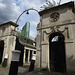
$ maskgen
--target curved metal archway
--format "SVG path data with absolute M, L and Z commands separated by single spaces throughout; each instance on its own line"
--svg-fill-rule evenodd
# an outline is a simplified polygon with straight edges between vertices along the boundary
M 25 14 L 29 14 L 28 10 L 29 12 L 29 10 L 33 10 L 37 12 L 38 13 L 40 18 L 40 23 L 42 19 L 42 18 L 39 13 L 38 10 L 37 10 L 33 8 L 28 8 L 30 9 L 27 9 L 20 14 L 16 21 L 16 25 L 19 19 L 22 15 L 23 14 L 26 12 L 28 12 Z M 40 71 L 41 69 L 41 65 L 42 59 L 41 61 L 42 57 L 42 50 L 41 52 L 42 48 L 41 46 L 40 55 Z M 41 34 L 42 36 L 42 32 L 41 30 Z M 42 37 L 41 35 L 40 38 Z M 41 24 L 42 26 L 42 23 Z M 42 39 L 41 38 L 41 40 L 42 40 Z M 40 43 L 41 45 L 41 42 Z
M 28 8 L 30 9 L 27 9 L 20 14 L 16 21 L 16 25 L 19 19 L 22 15 L 23 14 L 26 12 L 28 12 L 25 14 L 29 14 L 28 10 L 29 12 L 29 10 L 33 10 L 37 12 L 39 11 L 33 8 Z M 39 14 L 39 13 L 38 12 L 38 14 Z

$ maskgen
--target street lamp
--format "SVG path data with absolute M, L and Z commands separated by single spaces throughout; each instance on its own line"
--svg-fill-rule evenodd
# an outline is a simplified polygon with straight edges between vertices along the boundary
M 33 8 L 28 8 L 30 9 L 27 9 L 21 13 L 19 17 L 17 18 L 16 23 L 16 25 L 19 19 L 22 15 L 23 13 L 28 12 L 25 14 L 29 14 L 29 10 L 33 10 L 37 12 L 39 12 L 37 10 Z
M 21 13 L 19 17 L 17 18 L 16 23 L 16 25 L 19 19 L 22 15 L 22 14 L 26 12 L 26 14 L 29 14 L 29 10 L 33 10 L 37 12 L 39 14 L 41 26 L 42 28 L 42 24 L 41 20 L 42 22 L 42 17 L 40 17 L 40 15 L 38 11 L 39 10 L 37 10 L 33 8 L 28 8 L 30 9 L 27 9 Z M 40 54 L 40 70 L 41 68 L 42 56 L 42 47 L 40 46 L 41 47 Z M 41 29 L 40 40 L 40 44 L 41 46 L 42 38 L 41 40 L 42 35 L 42 31 Z

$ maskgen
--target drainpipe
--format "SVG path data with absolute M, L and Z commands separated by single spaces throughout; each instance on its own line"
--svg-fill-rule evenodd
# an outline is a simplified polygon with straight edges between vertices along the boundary
M 40 17 L 41 29 L 40 41 L 40 71 L 42 68 L 42 48 L 41 44 L 42 40 L 42 17 Z

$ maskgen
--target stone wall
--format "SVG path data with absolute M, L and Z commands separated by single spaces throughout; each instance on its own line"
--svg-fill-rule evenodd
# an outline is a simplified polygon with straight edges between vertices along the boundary
M 4 41 L 4 48 L 2 61 L 1 65 L 4 61 L 5 55 L 8 54 L 7 64 L 9 65 L 11 61 L 12 51 L 15 50 L 15 45 L 16 35 L 13 33 L 17 31 L 15 30 L 18 25 L 14 24 L 16 23 L 10 22 L 6 22 L 8 23 L 1 24 L 0 27 L 0 41 Z
M 46 68 L 50 70 L 50 64 L 49 64 L 50 62 L 49 57 L 50 59 L 49 54 L 50 56 L 49 51 L 50 51 L 49 46 L 49 38 L 52 33 L 59 32 L 64 35 L 65 39 L 65 45 L 66 61 L 66 69 L 67 71 L 71 71 L 75 70 L 75 32 L 74 34 L 75 26 L 75 14 L 72 12 L 73 2 L 72 2 L 65 4 L 49 9 L 39 12 L 42 18 L 42 21 L 38 24 L 37 29 L 37 57 L 36 64 L 36 68 L 40 68 L 41 69 Z M 55 13 L 55 15 L 59 14 L 58 15 L 57 17 L 59 18 L 55 18 L 54 19 L 53 21 L 54 14 L 52 18 L 51 15 Z M 62 10 L 61 8 L 62 6 Z M 55 20 L 57 19 L 57 21 Z

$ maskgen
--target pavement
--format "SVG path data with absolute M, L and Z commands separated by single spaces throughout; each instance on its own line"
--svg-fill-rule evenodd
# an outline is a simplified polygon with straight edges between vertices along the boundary
M 4 68 L 0 66 L 0 75 L 8 75 L 9 71 L 9 68 L 8 67 Z
M 23 75 L 75 75 L 75 72 L 63 73 L 56 72 L 44 71 L 35 71 L 31 72 L 29 72 L 26 74 Z
M 18 69 L 18 75 L 26 75 L 24 74 L 28 73 L 29 67 L 29 65 L 25 65 L 23 66 L 19 66 Z M 0 65 L 0 75 L 9 75 L 9 71 L 10 67 L 7 67 L 5 68 Z
M 20 66 L 18 69 L 18 75 L 26 75 L 27 74 L 29 69 L 29 65 L 23 65 L 25 66 Z
M 29 65 L 25 65 L 23 66 L 19 66 L 18 69 L 18 75 L 75 75 L 75 72 L 63 73 L 55 72 L 45 71 L 41 71 L 35 70 L 31 72 L 28 72 L 29 68 Z M 0 66 L 0 75 L 9 75 L 9 67 L 4 68 Z

